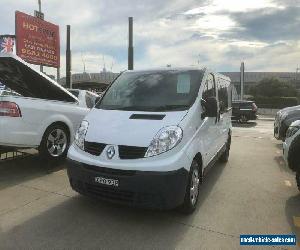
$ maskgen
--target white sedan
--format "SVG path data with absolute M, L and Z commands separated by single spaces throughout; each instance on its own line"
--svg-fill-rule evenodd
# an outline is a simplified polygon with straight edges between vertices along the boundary
M 84 117 L 90 109 L 79 104 L 79 100 L 72 94 L 53 80 L 36 70 L 17 56 L 10 54 L 0 54 L 0 81 L 7 87 L 21 95 L 4 95 L 0 96 L 0 147 L 29 148 L 37 148 L 44 159 L 51 160 L 63 159 L 66 156 L 69 146 L 73 139 L 75 131 L 78 127 Z
M 297 120 L 292 123 L 289 127 L 287 131 L 285 140 L 283 143 L 283 155 L 286 162 L 290 169 L 296 172 L 296 180 L 299 191 L 300 191 L 300 120 Z

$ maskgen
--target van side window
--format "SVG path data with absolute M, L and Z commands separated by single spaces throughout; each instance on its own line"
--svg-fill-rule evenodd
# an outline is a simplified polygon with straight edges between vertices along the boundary
M 208 98 L 209 97 L 216 97 L 216 93 L 215 86 L 214 78 L 212 74 L 209 74 L 205 83 L 204 89 L 203 92 L 202 97 L 204 100 Z
M 229 104 L 229 99 L 228 92 L 229 84 L 226 80 L 219 78 L 218 79 L 218 94 L 219 102 L 220 112 L 222 113 L 227 112 Z

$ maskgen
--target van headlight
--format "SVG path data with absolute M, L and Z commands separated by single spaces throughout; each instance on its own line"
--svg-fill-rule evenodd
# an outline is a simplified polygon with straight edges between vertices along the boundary
M 149 157 L 161 154 L 173 148 L 177 145 L 178 145 L 182 138 L 183 134 L 183 132 L 181 128 L 177 126 L 167 126 L 169 127 L 162 128 L 155 136 L 151 142 L 145 155 L 145 157 Z
M 290 126 L 287 131 L 286 134 L 286 138 L 292 137 L 300 128 L 299 126 Z
M 84 142 L 86 134 L 88 129 L 89 123 L 87 121 L 83 120 L 80 125 L 75 134 L 75 139 L 74 141 L 77 146 L 82 150 L 84 150 Z

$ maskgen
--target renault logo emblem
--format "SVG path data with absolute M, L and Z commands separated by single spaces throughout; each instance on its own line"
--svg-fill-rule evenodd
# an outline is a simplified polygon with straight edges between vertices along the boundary
M 106 149 L 106 154 L 108 159 L 112 159 L 115 154 L 115 150 L 113 146 L 109 146 L 107 150 Z

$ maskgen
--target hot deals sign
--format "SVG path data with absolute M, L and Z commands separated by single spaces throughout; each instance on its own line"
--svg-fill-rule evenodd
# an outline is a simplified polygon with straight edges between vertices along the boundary
M 15 14 L 16 30 L 16 52 L 19 57 L 28 62 L 34 64 L 43 65 L 53 67 L 60 67 L 60 47 L 59 30 L 59 26 L 53 24 L 45 21 L 36 17 L 34 17 L 18 11 L 17 10 Z

